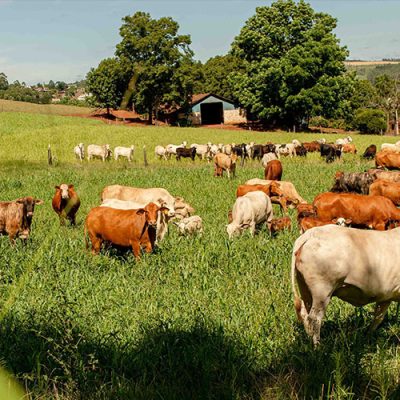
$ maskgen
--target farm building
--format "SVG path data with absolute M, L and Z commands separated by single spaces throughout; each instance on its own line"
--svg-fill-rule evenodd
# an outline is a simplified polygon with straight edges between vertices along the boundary
M 217 95 L 210 93 L 193 95 L 191 106 L 192 113 L 190 117 L 193 125 L 205 125 L 218 124 L 243 123 L 247 122 L 244 110 L 241 109 L 235 106 L 234 102 Z

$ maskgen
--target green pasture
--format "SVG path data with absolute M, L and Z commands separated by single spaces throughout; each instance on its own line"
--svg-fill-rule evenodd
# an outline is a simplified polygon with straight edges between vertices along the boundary
M 296 322 L 289 277 L 292 244 L 299 234 L 297 227 L 272 239 L 264 228 L 253 238 L 247 233 L 230 242 L 226 235 L 227 213 L 234 203 L 236 186 L 248 179 L 263 176 L 263 170 L 256 160 L 238 168 L 236 179 L 214 178 L 212 165 L 198 161 L 159 161 L 154 159 L 154 145 L 189 143 L 289 142 L 294 138 L 310 141 L 322 136 L 332 141 L 339 136 L 241 131 L 197 128 L 129 127 L 110 125 L 86 119 L 48 115 L 2 112 L 0 116 L 0 200 L 7 200 L 29 195 L 43 199 L 45 204 L 36 208 L 29 244 L 11 246 L 7 237 L 0 237 L 0 363 L 20 380 L 31 398 L 50 399 L 395 399 L 400 397 L 400 359 L 398 354 L 400 329 L 395 306 L 390 309 L 388 318 L 376 333 L 368 335 L 371 307 L 360 310 L 334 298 L 323 324 L 320 347 L 315 351 L 302 326 Z M 163 187 L 187 200 L 204 220 L 205 233 L 200 237 L 180 238 L 173 226 L 157 251 L 137 262 L 130 253 L 123 254 L 113 251 L 94 257 L 84 249 L 83 224 L 88 211 L 100 203 L 100 192 L 105 185 L 118 184 L 143 187 Z M 361 161 L 359 156 L 345 155 L 344 160 L 328 165 L 315 153 L 305 158 L 283 159 L 284 179 L 292 181 L 302 196 L 310 202 L 319 193 L 330 189 L 335 170 L 362 171 L 373 166 L 373 162 Z M 129 146 L 133 143 L 137 147 L 133 163 L 109 161 L 77 162 L 72 149 L 78 142 Z M 73 182 L 82 201 L 75 228 L 61 227 L 51 205 L 54 185 Z M 395 142 L 395 138 L 355 135 L 354 142 L 361 153 L 370 143 Z M 54 166 L 47 166 L 48 143 L 57 159 Z M 149 167 L 143 167 L 143 144 L 147 148 Z M 291 209 L 290 214 L 295 226 L 295 213 Z

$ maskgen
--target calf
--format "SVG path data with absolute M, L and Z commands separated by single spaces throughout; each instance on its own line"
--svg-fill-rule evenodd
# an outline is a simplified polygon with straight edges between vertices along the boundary
M 232 222 L 227 227 L 227 232 L 230 239 L 234 236 L 240 234 L 244 229 L 249 228 L 252 235 L 254 236 L 256 228 L 256 226 L 262 223 L 267 223 L 268 229 L 270 229 L 271 221 L 273 217 L 273 211 L 270 198 L 264 193 L 260 191 L 256 191 L 248 193 L 242 197 L 238 197 L 235 202 L 232 211 Z
M 290 230 L 291 228 L 291 222 L 290 218 L 286 216 L 287 217 L 276 218 L 272 219 L 270 231 L 272 235 L 276 235 L 279 232 L 285 230 Z
M 313 216 L 308 216 L 310 217 L 304 217 L 299 220 L 299 226 L 301 234 L 302 234 L 308 230 L 315 227 L 331 224 L 342 226 L 348 226 L 352 223 L 352 219 L 346 219 L 342 217 L 333 219 L 332 221 L 324 221 L 318 218 Z
M 343 147 L 343 153 L 357 154 L 357 150 L 354 144 L 344 144 Z
M 326 162 L 329 163 L 333 162 L 336 158 L 340 159 L 342 154 L 342 146 L 339 146 L 331 144 L 322 144 L 320 148 L 320 151 L 321 157 L 325 157 Z
M 159 158 L 160 161 L 162 159 L 167 160 L 167 156 L 170 157 L 170 156 L 169 152 L 168 154 L 165 147 L 158 145 L 155 148 L 155 156 Z
M 72 226 L 76 224 L 75 218 L 78 210 L 80 206 L 80 200 L 77 194 L 74 189 L 74 185 L 61 184 L 61 185 L 55 187 L 56 191 L 52 200 L 52 207 L 53 209 L 59 217 L 60 225 L 65 225 L 65 219 L 68 219 Z
M 393 182 L 382 179 L 378 179 L 370 185 L 369 190 L 369 195 L 376 196 L 383 196 L 391 200 L 396 206 L 400 206 L 400 183 Z
M 279 160 L 271 160 L 267 165 L 265 168 L 264 172 L 264 176 L 265 180 L 275 180 L 280 181 L 283 173 L 282 164 Z
M 362 158 L 369 159 L 373 159 L 375 157 L 377 150 L 377 149 L 376 145 L 372 144 L 373 145 L 368 146 L 364 152 L 362 156 Z
M 295 144 L 291 143 L 287 143 L 289 144 L 276 145 L 277 149 L 277 154 L 279 158 L 279 155 L 283 155 L 287 156 L 288 154 L 292 159 L 292 157 L 297 155 L 296 151 L 296 147 Z
M 306 152 L 320 152 L 321 146 L 321 144 L 315 141 L 313 142 L 303 143 L 303 147 L 308 151 Z
M 196 148 L 194 147 L 192 147 L 188 149 L 186 148 L 177 148 L 176 151 L 176 160 L 179 161 L 182 157 L 185 158 L 191 158 L 192 162 L 193 161 L 195 160 L 196 152 Z
M 218 153 L 214 158 L 214 165 L 215 167 L 214 172 L 214 176 L 222 176 L 224 171 L 228 172 L 227 173 L 229 179 L 231 174 L 231 172 L 233 177 L 235 177 L 235 171 L 236 167 L 237 155 L 233 154 L 231 156 L 227 156 L 227 155 L 222 153 Z
M 307 155 L 307 149 L 302 145 L 298 146 L 295 147 L 295 148 L 297 156 L 306 157 Z
M 74 147 L 74 153 L 77 159 L 78 159 L 82 162 L 84 159 L 84 145 L 83 143 L 79 143 L 78 145 Z
M 119 157 L 123 157 L 127 158 L 129 162 L 131 162 L 134 154 L 134 147 L 133 145 L 130 147 L 123 147 L 119 146 L 115 147 L 114 152 L 115 161 L 119 159 Z
M 29 237 L 35 205 L 39 205 L 43 204 L 43 201 L 32 197 L 24 197 L 13 201 L 5 202 L 0 202 L 0 234 L 8 235 L 11 243 L 14 244 L 17 237 L 25 240 Z
M 97 207 L 92 209 L 87 216 L 85 223 L 85 235 L 86 249 L 88 249 L 87 235 L 91 242 L 93 254 L 98 254 L 104 241 L 110 242 L 112 244 L 123 247 L 131 247 L 134 255 L 138 260 L 140 257 L 140 250 L 143 246 L 146 252 L 150 253 L 153 251 L 156 235 L 157 220 L 159 211 L 163 213 L 169 210 L 164 207 L 159 207 L 154 203 L 149 203 L 143 208 L 135 210 L 122 210 L 105 207 Z
M 178 229 L 179 234 L 184 236 L 203 232 L 203 226 L 201 217 L 197 216 L 193 216 L 191 217 L 185 218 L 181 220 L 178 222 L 174 222 Z
M 246 144 L 242 143 L 241 145 L 233 146 L 232 149 L 232 153 L 239 157 L 244 158 L 248 158 L 249 156 L 247 151 Z

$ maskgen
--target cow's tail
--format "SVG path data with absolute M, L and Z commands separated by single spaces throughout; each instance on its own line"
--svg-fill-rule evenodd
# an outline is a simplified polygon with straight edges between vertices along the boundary
M 86 250 L 88 250 L 89 246 L 88 244 L 87 233 L 87 227 L 85 222 L 84 229 L 84 237 Z
M 296 283 L 296 263 L 298 262 L 302 248 L 308 239 L 310 235 L 310 230 L 297 239 L 294 245 L 292 254 L 291 271 L 291 279 L 292 289 L 294 300 L 294 304 L 297 316 L 299 321 L 303 323 L 303 317 L 305 306 L 298 291 Z

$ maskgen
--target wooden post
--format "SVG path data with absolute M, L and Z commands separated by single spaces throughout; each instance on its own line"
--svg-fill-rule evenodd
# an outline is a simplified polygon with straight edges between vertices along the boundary
M 241 167 L 244 167 L 245 158 L 243 153 L 242 155 L 241 160 Z
M 53 163 L 51 148 L 50 143 L 48 146 L 48 165 L 52 165 Z
M 144 165 L 146 167 L 148 167 L 147 155 L 146 147 L 144 144 L 143 149 Z

